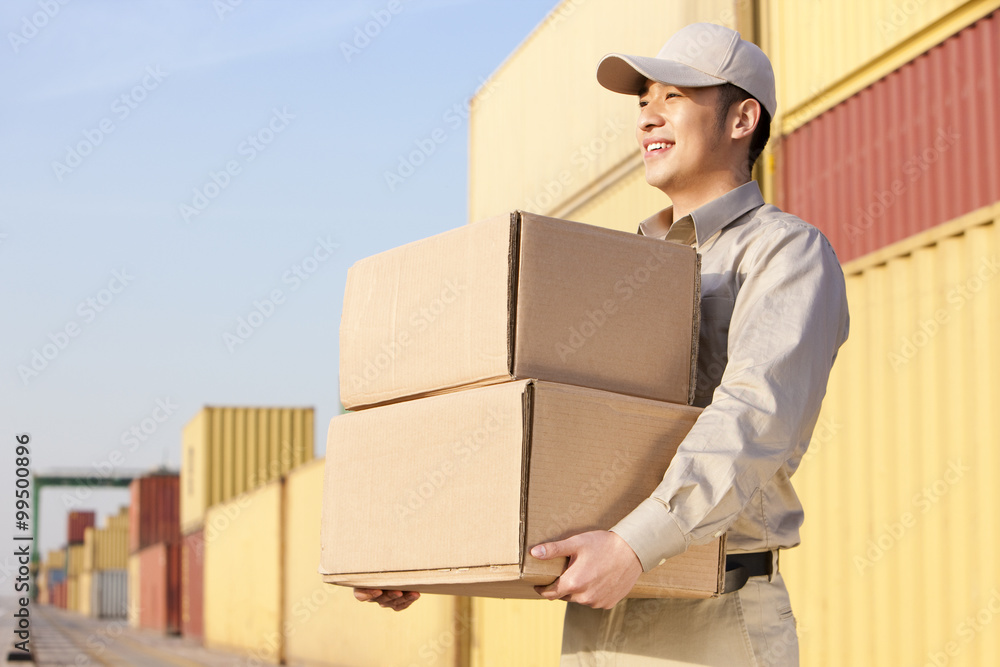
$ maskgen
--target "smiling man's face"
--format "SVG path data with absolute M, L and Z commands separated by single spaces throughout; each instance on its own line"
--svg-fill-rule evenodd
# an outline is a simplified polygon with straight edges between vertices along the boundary
M 648 80 L 639 97 L 640 110 L 636 128 L 636 137 L 643 154 L 647 182 L 673 198 L 682 193 L 697 191 L 706 180 L 730 168 L 729 146 L 724 143 L 717 119 L 718 87 L 691 88 L 668 85 Z

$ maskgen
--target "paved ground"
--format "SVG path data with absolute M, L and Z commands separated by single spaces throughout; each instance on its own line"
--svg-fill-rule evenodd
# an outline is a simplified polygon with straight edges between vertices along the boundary
M 241 656 L 204 648 L 188 638 L 164 636 L 153 632 L 129 627 L 126 620 L 97 620 L 49 606 L 33 605 L 31 609 L 31 646 L 35 662 L 4 662 L 11 647 L 9 639 L 12 629 L 8 622 L 2 623 L 5 636 L 0 644 L 3 648 L 0 664 L 18 665 L 71 666 L 77 667 L 103 665 L 107 666 L 174 667 L 202 666 L 215 667 L 247 667 L 251 661 Z

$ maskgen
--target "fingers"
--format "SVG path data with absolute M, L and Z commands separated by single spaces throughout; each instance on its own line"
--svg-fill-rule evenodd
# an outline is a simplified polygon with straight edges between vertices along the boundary
M 546 560 L 561 557 L 572 556 L 575 552 L 575 539 L 572 537 L 561 541 L 539 544 L 532 548 L 530 552 L 532 556 L 541 560 Z
M 365 589 L 355 588 L 354 593 L 357 600 L 364 602 L 374 602 L 385 608 L 390 608 L 396 611 L 401 611 L 411 605 L 414 601 L 420 597 L 420 593 L 413 591 L 406 592 L 397 590 Z

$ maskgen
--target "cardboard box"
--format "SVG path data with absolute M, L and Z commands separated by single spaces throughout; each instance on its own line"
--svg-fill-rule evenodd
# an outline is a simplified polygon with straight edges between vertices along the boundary
M 527 553 L 531 546 L 589 530 L 610 528 L 655 490 L 678 445 L 700 413 L 701 409 L 530 379 L 408 401 L 335 417 L 330 426 L 325 466 L 320 571 L 327 583 L 493 597 L 538 598 L 532 586 L 551 583 L 565 568 L 565 559 L 541 562 Z M 641 576 L 632 597 L 709 597 L 721 593 L 725 554 L 723 539 L 690 550 Z
M 540 379 L 683 404 L 693 402 L 700 296 L 699 258 L 692 247 L 518 211 L 396 248 L 357 262 L 348 272 L 340 334 L 340 398 L 347 409 L 354 410 L 421 396 L 518 379 Z

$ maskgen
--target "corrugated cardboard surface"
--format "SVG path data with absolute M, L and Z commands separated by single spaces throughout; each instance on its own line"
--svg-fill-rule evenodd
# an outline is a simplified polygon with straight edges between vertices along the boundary
M 520 219 L 519 267 L 517 280 L 516 349 L 512 377 L 541 379 L 683 404 L 692 402 L 700 299 L 700 273 L 697 255 L 693 248 L 622 232 L 522 212 Z
M 691 402 L 700 300 L 698 256 L 692 248 L 617 231 L 520 212 L 516 213 L 469 225 L 361 260 L 349 269 L 340 332 L 340 399 L 351 410 L 513 379 L 538 378 L 679 403 Z
M 517 381 L 405 402 L 335 417 L 330 424 L 325 471 L 320 569 L 326 582 L 497 597 L 537 597 L 531 586 L 550 583 L 562 572 L 565 562 L 540 562 L 525 553 L 531 545 L 588 530 L 609 528 L 654 490 L 681 440 L 700 413 L 700 409 L 548 382 Z M 680 596 L 703 597 L 719 593 L 724 550 L 721 539 L 707 546 L 697 547 L 642 576 L 632 595 L 642 597 Z
M 348 272 L 340 332 L 340 398 L 348 409 L 390 401 L 400 397 L 509 377 L 510 338 L 508 312 L 511 293 L 511 264 L 517 260 L 512 249 L 514 231 L 509 216 L 500 216 L 389 250 L 356 263 Z

